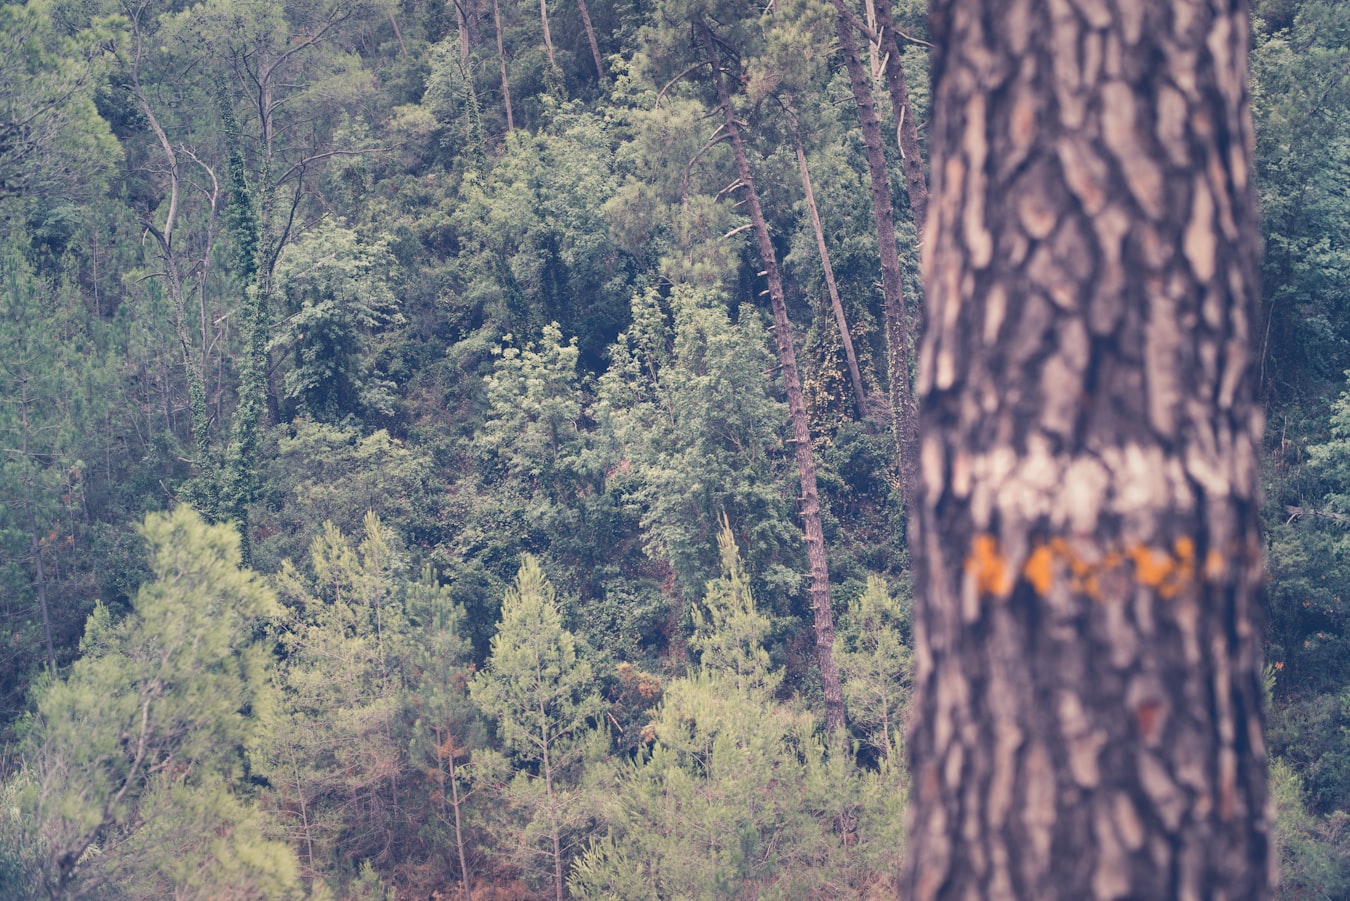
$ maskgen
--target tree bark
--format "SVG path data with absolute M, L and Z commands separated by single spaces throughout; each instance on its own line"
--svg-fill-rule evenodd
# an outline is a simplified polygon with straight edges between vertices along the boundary
M 1250 361 L 1257 286 L 1245 6 L 1160 0 L 1115 3 L 943 0 L 934 5 L 933 207 L 924 261 L 929 306 L 919 374 L 922 476 L 911 545 L 916 564 L 914 723 L 910 738 L 913 788 L 906 898 L 1268 898 L 1272 853 L 1262 732 L 1257 453 L 1262 429 Z
M 833 0 L 837 15 L 837 28 L 841 51 L 849 76 L 867 156 L 882 278 L 884 313 L 888 350 L 888 376 L 892 421 L 897 453 L 896 466 L 900 477 L 902 501 L 907 509 L 911 503 L 916 470 L 914 455 L 916 424 L 909 372 L 909 327 L 895 231 L 890 181 L 871 86 L 857 49 L 852 17 L 842 0 Z
M 456 12 L 457 36 L 461 66 L 463 70 L 468 70 L 470 63 L 470 43 L 467 18 L 463 4 L 463 0 L 455 0 L 454 4 Z
M 823 270 L 835 320 L 839 329 L 859 416 L 867 413 L 865 392 L 850 332 L 835 278 L 813 189 L 799 127 L 796 117 L 792 115 L 795 150 L 807 205 L 822 262 Z
M 735 157 L 742 195 L 752 222 L 768 284 L 774 320 L 773 328 L 785 384 L 802 495 L 800 499 L 811 579 L 810 590 L 814 619 L 817 658 L 823 687 L 827 730 L 832 737 L 842 737 L 845 717 L 841 680 L 833 657 L 834 631 L 827 563 L 815 467 L 807 414 L 799 376 L 781 279 L 775 253 L 755 187 L 744 144 L 722 71 L 715 37 L 706 23 L 700 20 L 695 23 L 712 75 L 725 128 Z

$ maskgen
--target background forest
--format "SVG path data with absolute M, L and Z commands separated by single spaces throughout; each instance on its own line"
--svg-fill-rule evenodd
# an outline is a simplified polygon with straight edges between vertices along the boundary
M 918 321 L 917 239 L 887 80 L 881 22 L 893 17 L 920 142 L 927 105 L 924 3 L 699 0 L 212 0 L 33 0 L 0 8 L 0 897 L 617 898 L 892 897 L 904 843 L 908 598 L 902 446 L 906 344 L 887 329 Z M 1267 405 L 1268 725 L 1287 899 L 1350 895 L 1350 5 L 1330 0 L 1256 0 L 1252 72 L 1265 248 L 1261 383 Z M 788 385 L 728 121 L 740 132 L 780 267 L 819 486 L 846 731 L 827 730 L 818 623 L 799 515 L 801 445 L 789 427 Z M 855 107 L 859 79 L 877 93 L 900 259 L 883 279 L 866 133 Z M 895 271 L 909 309 L 886 311 Z M 842 34 L 852 34 L 863 69 L 851 72 Z

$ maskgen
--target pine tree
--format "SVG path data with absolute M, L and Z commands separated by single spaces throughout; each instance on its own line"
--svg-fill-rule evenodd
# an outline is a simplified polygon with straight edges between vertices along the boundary
M 548 861 L 556 897 L 561 901 L 566 889 L 564 877 L 577 826 L 578 806 L 571 788 L 575 784 L 576 768 L 595 739 L 592 721 L 600 711 L 590 663 L 578 657 L 575 638 L 564 628 L 555 592 L 534 556 L 524 556 L 514 585 L 503 598 L 501 618 L 486 667 L 474 677 L 470 690 L 475 704 L 497 723 L 499 737 L 518 767 L 506 791 L 509 799 L 522 813 L 517 825 L 519 843 Z

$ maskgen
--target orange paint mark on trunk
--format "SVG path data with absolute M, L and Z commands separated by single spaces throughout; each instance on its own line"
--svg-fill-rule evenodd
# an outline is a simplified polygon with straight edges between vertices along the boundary
M 1023 575 L 1038 594 L 1043 596 L 1048 593 L 1053 581 L 1055 560 L 1056 554 L 1050 545 L 1041 545 L 1031 553 L 1023 567 Z
M 980 534 L 973 540 L 971 552 L 966 559 L 964 566 L 966 572 L 975 579 L 978 593 L 983 596 L 1005 597 L 1010 593 L 1013 586 L 1012 575 L 1001 552 L 996 538 L 987 534 Z

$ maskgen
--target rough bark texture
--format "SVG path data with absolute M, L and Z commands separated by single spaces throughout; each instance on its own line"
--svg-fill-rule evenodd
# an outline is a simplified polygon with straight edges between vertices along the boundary
M 758 197 L 743 140 L 723 75 L 715 37 L 707 25 L 700 21 L 696 26 L 712 74 L 725 129 L 733 149 L 740 183 L 740 190 L 753 226 L 768 284 L 774 320 L 773 328 L 785 384 L 802 493 L 800 500 L 811 578 L 809 588 L 813 608 L 816 651 L 824 697 L 827 730 L 831 736 L 842 736 L 845 718 L 841 679 L 833 658 L 834 632 L 828 571 L 814 459 L 806 411 L 776 255 Z
M 1159 899 L 1262 898 L 1269 896 L 1271 847 L 1261 720 L 1257 445 L 1261 428 L 1249 363 L 1256 282 L 1245 6 L 1183 0 L 942 0 L 934 5 L 933 207 L 924 264 L 929 306 L 920 369 L 922 478 L 912 545 L 917 562 L 915 710 L 910 744 L 914 785 L 907 898 Z
M 884 304 L 884 315 L 888 349 L 888 379 L 902 500 L 907 508 L 912 497 L 916 470 L 914 453 L 916 420 L 909 375 L 909 328 L 895 233 L 891 189 L 878 118 L 867 72 L 858 53 L 852 18 L 842 0 L 833 0 L 837 15 L 837 27 L 841 52 L 849 75 L 868 161 L 874 219 L 877 232 Z

